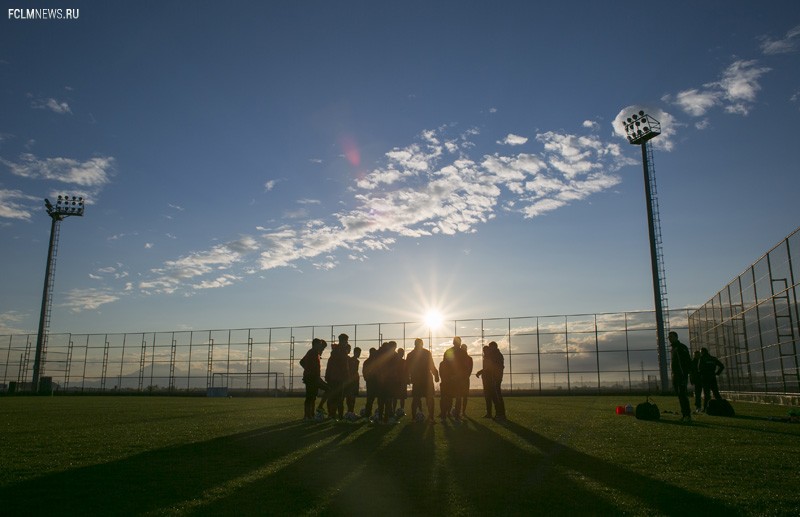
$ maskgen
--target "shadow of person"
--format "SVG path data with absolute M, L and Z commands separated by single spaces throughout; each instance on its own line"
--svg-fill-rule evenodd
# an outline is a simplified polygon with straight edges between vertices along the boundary
M 98 515 L 130 515 L 161 511 L 194 501 L 201 502 L 217 493 L 233 490 L 236 485 L 249 478 L 266 475 L 272 470 L 278 470 L 299 457 L 310 454 L 321 444 L 331 444 L 341 441 L 351 430 L 327 425 L 309 426 L 299 422 L 288 422 L 200 442 L 152 450 L 106 463 L 66 470 L 3 486 L 0 490 L 3 512 L 7 514 L 28 514 L 34 507 L 37 514 Z
M 543 453 L 538 461 L 528 472 L 525 483 L 532 487 L 538 487 L 554 477 L 563 477 L 568 471 L 570 479 L 579 480 L 581 485 L 593 488 L 594 495 L 585 493 L 584 505 L 589 500 L 593 508 L 598 498 L 597 494 L 602 492 L 621 494 L 618 498 L 619 507 L 615 506 L 611 513 L 641 513 L 669 515 L 685 514 L 688 510 L 697 515 L 744 515 L 740 510 L 721 501 L 709 498 L 664 481 L 646 476 L 597 457 L 576 450 L 563 443 L 551 439 L 512 421 L 507 421 L 502 426 Z M 688 458 L 676 458 L 676 461 L 688 461 Z M 574 492 L 570 486 L 569 494 Z

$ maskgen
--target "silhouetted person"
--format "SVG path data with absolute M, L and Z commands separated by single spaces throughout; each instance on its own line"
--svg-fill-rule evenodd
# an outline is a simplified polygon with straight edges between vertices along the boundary
M 462 417 L 466 417 L 466 410 L 469 396 L 470 386 L 470 379 L 474 366 L 474 361 L 468 352 L 467 345 L 462 343 L 458 354 L 459 364 L 459 384 L 458 388 L 460 393 L 461 401 L 460 407 L 458 408 Z
M 348 358 L 348 364 L 349 378 L 345 388 L 345 396 L 347 408 L 347 412 L 354 413 L 355 409 L 355 403 L 359 390 L 359 370 L 361 349 L 358 347 L 353 348 L 353 356 Z
M 460 388 L 459 383 L 461 376 L 461 370 L 458 356 L 461 345 L 461 338 L 457 336 L 453 340 L 453 346 L 445 351 L 439 370 L 441 380 L 440 389 L 440 408 L 441 412 L 440 417 L 443 420 L 449 417 L 452 409 L 455 416 L 458 420 L 461 406 Z
M 713 393 L 714 398 L 718 400 L 722 399 L 718 386 L 717 377 L 724 369 L 724 365 L 716 357 L 711 356 L 707 348 L 703 347 L 700 352 L 699 368 L 700 376 L 704 394 L 703 406 L 703 410 L 706 411 L 710 398 L 710 394 Z
M 691 410 L 688 395 L 688 379 L 691 368 L 691 358 L 688 348 L 682 343 L 678 339 L 677 333 L 673 331 L 668 333 L 668 338 L 671 345 L 671 366 L 673 387 L 678 397 L 681 409 L 682 416 L 681 421 L 686 421 L 691 422 Z
M 505 420 L 506 414 L 504 400 L 501 389 L 504 371 L 504 356 L 500 351 L 496 342 L 493 341 L 489 343 L 489 367 L 491 374 L 493 387 L 492 392 L 492 400 L 495 406 L 495 419 L 501 421 Z
M 330 418 L 343 418 L 344 410 L 344 387 L 349 378 L 348 351 L 348 336 L 342 333 L 339 337 L 339 343 L 332 345 L 332 349 L 326 367 L 325 379 L 329 386 L 328 398 L 327 402 L 328 408 L 328 414 Z
M 483 417 L 486 418 L 492 418 L 493 414 L 493 380 L 490 365 L 490 360 L 487 356 L 490 347 L 486 345 L 482 347 L 483 368 L 476 373 L 477 378 L 481 379 L 482 383 L 484 399 L 485 399 L 486 412 Z
M 692 357 L 691 369 L 689 375 L 689 382 L 693 385 L 694 393 L 695 413 L 699 413 L 702 412 L 702 395 L 703 385 L 699 369 L 700 365 L 700 351 L 695 350 Z
M 377 421 L 381 423 L 387 423 L 390 415 L 392 394 L 394 373 L 392 369 L 393 363 L 393 357 L 397 357 L 394 351 L 396 347 L 396 343 L 388 342 L 383 342 L 376 354 L 375 362 L 373 367 L 376 378 L 376 393 L 378 413 Z
M 317 338 L 313 339 L 311 348 L 300 361 L 300 364 L 303 369 L 303 375 L 302 379 L 306 386 L 306 392 L 304 404 L 304 420 L 312 420 L 314 416 L 314 407 L 316 397 L 320 389 L 327 390 L 328 386 L 321 378 L 321 374 L 320 357 L 327 344 L 324 340 Z
M 434 423 L 434 380 L 439 383 L 439 373 L 436 368 L 433 361 L 431 352 L 423 348 L 423 340 L 418 338 L 414 340 L 414 348 L 408 355 L 406 360 L 408 375 L 408 379 L 412 385 L 412 400 L 411 407 L 412 417 L 416 417 L 416 415 L 422 408 L 421 397 L 425 398 L 428 411 L 427 416 L 428 423 Z
M 364 362 L 362 372 L 365 381 L 366 395 L 365 417 L 369 419 L 372 415 L 373 405 L 377 396 L 377 377 L 376 373 L 377 357 L 378 350 L 372 346 L 369 350 L 367 359 Z
M 392 412 L 395 413 L 398 407 L 404 411 L 407 394 L 408 375 L 406 359 L 404 357 L 405 353 L 404 349 L 400 348 L 395 351 L 395 356 L 392 360 L 392 373 L 393 377 L 392 382 L 393 387 L 392 400 Z

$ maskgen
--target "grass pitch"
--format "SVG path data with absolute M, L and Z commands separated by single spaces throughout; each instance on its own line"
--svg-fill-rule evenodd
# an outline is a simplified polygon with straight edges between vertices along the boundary
M 699 415 L 691 426 L 679 423 L 677 399 L 656 396 L 663 418 L 655 423 L 614 414 L 616 405 L 641 401 L 624 395 L 620 397 L 507 397 L 508 423 L 483 419 L 483 400 L 472 398 L 465 423 L 416 424 L 407 416 L 394 425 L 340 422 L 307 423 L 300 421 L 303 399 L 122 397 L 0 397 L 0 513 L 10 515 L 505 515 L 800 515 L 800 425 L 767 420 L 771 416 L 786 416 L 787 407 L 737 403 L 735 419 Z

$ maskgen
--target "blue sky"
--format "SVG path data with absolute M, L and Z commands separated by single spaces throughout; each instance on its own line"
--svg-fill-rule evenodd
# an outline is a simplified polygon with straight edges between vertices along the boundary
M 627 2 L 405 2 L 3 2 L 0 36 L 0 240 L 3 244 L 0 333 L 36 331 L 50 226 L 42 200 L 62 192 L 87 197 L 86 215 L 62 223 L 51 332 L 108 332 L 418 321 L 433 307 L 448 319 L 567 314 L 652 309 L 653 303 L 640 150 L 620 137 L 619 117 L 641 107 L 661 120 L 664 134 L 653 140 L 670 308 L 700 305 L 800 223 L 797 122 L 800 118 L 800 4 L 794 1 L 633 3 Z M 7 15 L 8 8 L 61 7 L 79 8 L 78 20 L 20 19 Z

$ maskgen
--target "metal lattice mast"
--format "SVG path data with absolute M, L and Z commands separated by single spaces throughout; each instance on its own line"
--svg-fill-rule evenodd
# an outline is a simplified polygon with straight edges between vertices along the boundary
M 652 209 L 653 231 L 655 248 L 654 253 L 659 282 L 659 290 L 661 302 L 661 311 L 663 319 L 665 333 L 669 332 L 670 328 L 669 313 L 669 309 L 666 280 L 665 265 L 663 250 L 659 208 L 655 169 L 653 159 L 652 147 L 643 143 L 643 159 L 646 159 L 649 176 L 649 197 Z
M 55 207 L 48 199 L 44 200 L 48 215 L 51 217 L 51 228 L 40 315 L 33 371 L 32 386 L 33 391 L 38 391 L 40 378 L 42 372 L 46 354 L 46 344 L 51 315 L 52 303 L 52 295 L 54 284 L 54 276 L 60 233 L 60 222 L 68 216 L 82 216 L 84 209 L 84 198 L 63 196 L 59 195 Z
M 655 310 L 656 319 L 659 368 L 661 380 L 661 389 L 663 393 L 669 390 L 668 364 L 666 350 L 666 334 L 668 326 L 666 287 L 665 273 L 656 186 L 653 163 L 652 151 L 646 143 L 661 133 L 661 129 L 659 121 L 642 111 L 627 118 L 624 124 L 625 130 L 629 143 L 641 146 L 647 211 Z

